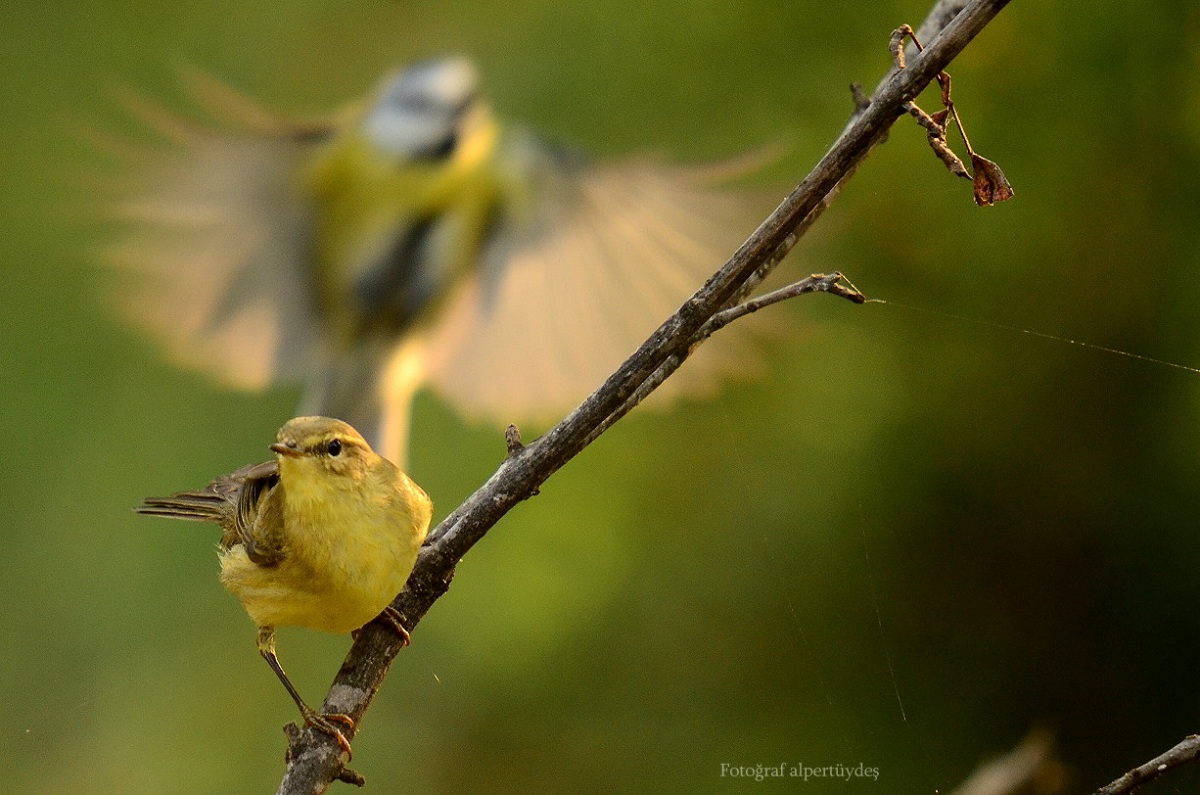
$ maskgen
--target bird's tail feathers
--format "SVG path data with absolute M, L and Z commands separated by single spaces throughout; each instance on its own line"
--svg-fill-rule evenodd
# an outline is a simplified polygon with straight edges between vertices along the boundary
M 146 498 L 141 506 L 136 507 L 134 511 L 145 515 L 160 516 L 187 520 L 220 522 L 228 510 L 228 501 L 213 492 L 181 492 L 168 497 L 154 498 Z

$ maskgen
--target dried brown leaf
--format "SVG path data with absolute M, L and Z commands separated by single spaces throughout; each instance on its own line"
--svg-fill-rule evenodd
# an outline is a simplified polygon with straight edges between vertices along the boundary
M 971 157 L 974 173 L 974 199 L 979 206 L 990 206 L 1013 198 L 1014 192 L 1004 173 L 997 164 L 972 152 Z
M 941 92 L 941 101 L 944 106 L 949 107 L 952 105 L 951 90 L 951 77 L 947 72 L 943 71 L 938 74 L 937 79 Z

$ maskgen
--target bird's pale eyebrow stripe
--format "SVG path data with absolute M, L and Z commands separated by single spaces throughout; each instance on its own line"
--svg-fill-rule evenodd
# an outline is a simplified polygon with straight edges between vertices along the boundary
M 329 444 L 334 441 L 339 441 L 344 449 L 352 447 L 359 449 L 364 449 L 366 445 L 361 441 L 350 437 L 346 437 L 338 435 L 334 435 L 318 440 L 306 448 L 306 452 L 322 454 L 327 450 Z

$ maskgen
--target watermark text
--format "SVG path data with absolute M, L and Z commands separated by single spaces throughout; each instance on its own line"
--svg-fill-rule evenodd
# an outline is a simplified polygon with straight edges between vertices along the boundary
M 860 763 L 856 765 L 842 764 L 811 766 L 800 763 L 781 762 L 777 765 L 738 765 L 722 762 L 720 768 L 720 777 L 726 778 L 750 779 L 759 782 L 770 779 L 799 779 L 805 781 L 812 779 L 836 779 L 848 782 L 856 778 L 861 779 L 879 780 L 880 768 Z

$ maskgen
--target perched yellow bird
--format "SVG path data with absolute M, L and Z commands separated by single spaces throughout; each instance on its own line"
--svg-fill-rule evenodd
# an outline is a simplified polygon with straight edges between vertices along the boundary
M 425 61 L 384 79 L 372 98 L 324 121 L 287 121 L 211 78 L 192 77 L 192 93 L 211 120 L 189 121 L 133 95 L 128 103 L 173 145 L 136 152 L 115 210 L 125 229 L 107 255 L 134 276 L 119 291 L 130 319 L 159 336 L 175 360 L 216 375 L 231 385 L 257 389 L 276 381 L 301 380 L 307 385 L 300 411 L 341 417 L 357 427 L 382 455 L 404 466 L 411 400 L 426 383 L 467 415 L 501 423 L 550 421 L 585 397 L 720 265 L 752 230 L 761 201 L 717 184 L 750 166 L 674 167 L 647 157 L 598 163 L 525 130 L 500 124 L 479 92 L 474 67 L 462 58 Z M 758 361 L 739 324 L 699 351 L 659 393 L 697 394 L 709 391 L 720 375 L 746 372 Z
M 356 429 L 339 420 L 322 417 L 298 417 L 284 424 L 271 448 L 277 460 L 251 465 L 215 480 L 204 490 L 145 500 L 138 513 L 218 523 L 223 528 L 219 549 L 222 583 L 239 598 L 258 629 L 258 648 L 299 708 L 306 722 L 335 736 L 348 753 L 349 745 L 335 723 L 353 724 L 348 716 L 317 713 L 305 703 L 279 664 L 274 642 L 275 627 L 299 626 L 335 633 L 352 632 L 380 616 L 407 640 L 407 633 L 390 610 L 389 602 L 399 593 L 411 572 L 430 523 L 432 508 L 428 495 L 391 462 L 375 453 Z

